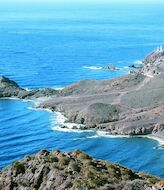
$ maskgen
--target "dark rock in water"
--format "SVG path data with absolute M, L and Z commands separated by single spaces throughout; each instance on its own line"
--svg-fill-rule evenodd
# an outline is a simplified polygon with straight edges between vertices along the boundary
M 133 64 L 129 66 L 130 68 L 139 69 L 143 68 L 143 65 L 137 65 Z
M 79 151 L 67 152 L 54 151 L 50 152 L 44 150 L 32 156 L 27 156 L 21 161 L 17 161 L 12 164 L 12 166 L 7 167 L 0 171 L 0 189 L 3 190 L 63 190 L 106 190 L 110 189 L 115 190 L 150 190 L 154 187 L 161 186 L 160 179 L 143 173 L 138 173 L 131 170 L 118 164 L 114 164 L 104 161 L 94 159 L 88 155 L 83 152 Z
M 112 65 L 110 65 L 102 67 L 102 69 L 111 70 L 115 71 L 116 70 L 120 70 L 120 69 Z

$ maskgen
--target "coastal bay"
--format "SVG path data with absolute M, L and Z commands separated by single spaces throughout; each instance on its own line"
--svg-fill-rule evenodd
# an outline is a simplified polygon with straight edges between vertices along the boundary
M 52 128 L 50 134 L 53 135 L 53 133 L 62 134 L 68 133 L 68 140 L 73 134 L 75 141 L 72 142 L 74 148 L 76 147 L 89 152 L 97 158 L 104 158 L 115 161 L 118 161 L 126 165 L 126 160 L 124 156 L 123 163 L 118 156 L 123 154 L 121 151 L 116 158 L 110 156 L 110 154 L 105 156 L 103 152 L 97 156 L 97 150 L 94 151 L 87 148 L 89 144 L 86 146 L 79 146 L 79 142 L 81 145 L 81 141 L 85 143 L 95 143 L 101 141 L 108 144 L 117 142 L 120 147 L 125 145 L 121 145 L 124 140 L 130 143 L 127 147 L 131 148 L 131 144 L 140 143 L 142 147 L 142 142 L 150 144 L 150 150 L 154 149 L 154 153 L 156 154 L 156 150 L 161 149 L 161 153 L 163 152 L 162 145 L 151 145 L 151 140 L 147 140 L 150 138 L 163 142 L 163 130 L 162 125 L 163 119 L 161 99 L 158 98 L 159 103 L 148 99 L 145 95 L 145 104 L 134 103 L 128 96 L 128 101 L 123 101 L 130 104 L 132 107 L 120 104 L 123 98 L 126 100 L 126 96 L 132 93 L 131 98 L 134 98 L 133 91 L 136 95 L 135 100 L 138 98 L 143 100 L 143 92 L 146 93 L 146 89 L 150 89 L 154 92 L 153 97 L 159 97 L 159 96 L 163 90 L 163 71 L 161 68 L 161 73 L 152 77 L 145 76 L 145 73 L 141 73 L 141 72 L 120 77 L 115 79 L 102 81 L 91 81 L 87 80 L 76 83 L 61 90 L 49 89 L 51 88 L 46 89 L 34 90 L 28 91 L 20 87 L 13 81 L 5 77 L 1 77 L 1 98 L 18 98 L 23 100 L 36 102 L 36 109 L 50 110 L 55 113 L 54 122 L 56 117 L 56 122 Z M 74 114 L 78 112 L 77 108 L 82 110 L 83 107 L 84 111 L 89 106 L 98 104 L 98 106 L 93 106 L 88 113 L 88 118 L 87 122 L 81 119 L 75 120 Z M 53 143 L 48 149 L 57 148 L 65 150 L 71 150 L 71 145 L 67 149 L 65 145 L 59 146 Z M 127 164 L 127 166 L 132 166 L 132 168 L 141 170 L 142 161 L 139 165 L 134 163 L 134 159 L 132 156 L 132 165 Z M 112 127 L 112 130 L 109 130 L 108 125 L 117 124 L 118 121 L 120 128 L 117 129 Z M 120 112 L 122 109 L 124 116 L 129 119 L 120 119 Z M 102 119 L 104 115 L 106 119 L 110 118 L 111 121 L 105 122 Z M 161 176 L 163 176 L 163 170 L 161 166 Z M 74 147 L 74 144 L 79 141 L 78 145 Z M 126 149 L 127 161 L 129 157 Z M 149 171 L 149 169 L 144 168 L 145 171 Z M 140 117 L 136 120 L 133 118 Z M 62 112 L 66 117 L 62 116 Z M 92 120 L 88 119 L 92 116 Z M 143 158 L 145 158 L 145 154 L 143 154 Z M 157 171 L 159 176 L 159 168 Z M 153 164 L 156 168 L 156 163 Z M 101 112 L 99 115 L 99 108 Z M 107 110 L 108 112 L 106 116 L 105 116 Z M 151 124 L 152 120 L 154 124 Z M 143 150 L 148 154 L 147 151 Z M 98 116 L 96 112 L 98 111 Z M 143 136 L 144 138 L 139 138 Z M 57 137 L 58 141 L 59 137 Z M 149 165 L 150 161 L 148 161 Z M 153 168 L 152 164 L 151 168 Z M 98 123 L 103 122 L 105 123 Z
M 0 189 L 4 190 L 13 189 L 65 189 L 99 189 L 151 190 L 163 188 L 164 168 L 164 96 L 164 52 L 162 47 L 164 37 L 163 26 L 163 6 L 157 3 L 148 3 L 144 6 L 139 3 L 133 4 L 129 3 L 111 4 L 78 5 L 70 6 L 51 6 L 47 5 L 39 7 L 23 7 L 19 9 L 16 5 L 8 7 L 0 7 L 0 116 Z M 85 168 L 89 168 L 89 172 L 84 172 Z

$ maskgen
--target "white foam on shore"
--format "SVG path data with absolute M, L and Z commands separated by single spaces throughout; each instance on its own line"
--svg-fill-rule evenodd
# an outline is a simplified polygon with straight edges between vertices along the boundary
M 103 131 L 98 131 L 96 132 L 97 136 L 97 137 L 101 137 L 116 138 L 147 138 L 158 141 L 158 142 L 160 146 L 164 146 L 164 139 L 160 138 L 161 137 L 156 137 L 152 135 L 138 135 L 134 136 L 126 135 L 112 135 L 107 132 Z
M 114 71 L 122 70 L 122 68 L 118 68 L 111 70 L 113 69 L 106 69 L 100 66 L 83 66 L 83 68 L 93 70 L 103 70 L 101 69 L 105 70 L 109 70 Z
M 59 124 L 59 126 L 55 126 L 51 128 L 55 131 L 71 132 L 78 133 L 94 132 L 96 134 L 92 136 L 88 136 L 85 138 L 99 138 L 103 137 L 108 138 L 147 138 L 158 141 L 159 145 L 159 147 L 163 149 L 164 145 L 164 139 L 162 138 L 151 135 L 138 135 L 134 136 L 126 135 L 113 135 L 109 134 L 109 132 L 98 130 L 96 131 L 95 129 L 81 130 L 80 127 L 85 125 L 79 124 L 66 122 L 67 120 L 67 118 L 60 112 L 54 112 L 51 110 L 47 108 L 41 108 L 31 107 L 27 107 L 27 109 L 36 110 L 41 110 L 56 114 L 55 118 L 53 120 L 53 125 L 55 121 L 55 125 Z M 37 99 L 37 101 L 35 100 L 25 100 L 17 98 L 1 98 L 3 99 L 20 100 L 26 102 L 32 102 L 36 104 L 34 105 L 38 105 L 38 103 L 42 102 L 44 98 Z M 76 127 L 76 129 L 73 128 Z M 63 127 L 64 126 L 66 127 Z
M 93 70 L 101 70 L 103 68 L 100 66 L 83 66 L 83 68 Z
M 85 137 L 86 138 L 91 138 L 89 139 L 96 138 L 128 138 L 147 138 L 158 141 L 160 147 L 163 147 L 164 145 L 164 139 L 156 137 L 152 135 L 138 135 L 134 136 L 126 135 L 112 135 L 108 132 L 100 130 L 90 129 L 86 130 L 82 130 L 80 129 L 81 127 L 79 126 L 84 126 L 84 125 L 72 123 L 68 123 L 66 122 L 67 118 L 59 112 L 54 112 L 58 115 L 55 118 L 55 122 L 62 126 L 56 126 L 52 127 L 53 130 L 67 132 L 83 133 L 90 132 L 94 133 L 94 135 Z M 76 127 L 76 129 L 73 128 Z M 82 138 L 84 138 L 83 136 Z M 66 127 L 63 127 L 64 126 Z
M 58 123 L 62 125 L 64 125 L 67 119 L 64 115 L 59 112 L 55 112 L 56 116 L 55 119 L 56 123 Z
M 124 66 L 124 69 L 129 69 L 129 66 Z
M 82 125 L 81 124 L 69 123 L 65 122 L 64 124 L 64 121 L 65 117 L 63 116 L 64 117 L 57 116 L 57 118 L 55 122 L 59 124 L 59 126 L 55 126 L 51 128 L 55 131 L 70 132 L 79 133 L 94 132 L 91 130 L 82 130 L 80 129 Z
M 71 123 L 67 122 L 68 119 L 61 113 L 59 112 L 54 112 L 56 115 L 53 119 L 52 121 L 54 126 L 51 128 L 55 131 L 69 132 L 80 133 L 93 132 L 93 130 L 81 130 L 81 126 L 82 127 L 86 126 L 81 124 Z
M 163 148 L 164 146 L 164 139 L 157 137 L 156 137 L 152 135 L 144 135 L 146 136 L 140 135 L 133 136 L 127 135 L 112 135 L 107 132 L 98 130 L 98 131 L 93 130 L 91 131 L 96 133 L 95 134 L 91 136 L 89 136 L 85 137 L 90 139 L 94 138 L 92 139 L 97 138 L 132 138 L 130 139 L 135 138 L 148 138 L 154 140 L 156 140 L 158 142 L 159 146 L 159 148 Z
M 25 102 L 31 102 L 35 103 L 35 101 L 33 100 L 22 99 L 14 97 L 6 97 L 8 98 L 3 97 L 3 98 L 0 99 L 3 100 L 3 99 L 6 100 L 17 100 Z
M 58 131 L 72 133 L 72 132 L 75 133 L 89 133 L 94 131 L 90 130 L 86 130 L 74 129 L 72 127 L 68 128 L 68 127 L 68 123 L 63 126 L 67 126 L 66 128 L 64 128 L 60 126 L 55 126 L 51 128 L 55 131 Z
M 151 135 L 147 135 L 146 137 L 150 139 L 152 139 L 158 141 L 160 147 L 164 147 L 164 139 L 162 138 Z
M 136 60 L 135 59 L 134 64 L 139 64 L 140 65 L 144 63 L 140 60 Z
M 101 137 L 106 138 L 134 138 L 132 136 L 128 135 L 112 135 L 108 132 L 99 130 L 98 131 L 92 130 L 92 132 L 95 132 L 95 135 L 87 137 L 88 138 L 103 138 Z
M 27 107 L 27 109 L 32 110 L 38 111 L 39 110 L 46 111 L 50 113 L 55 113 L 53 111 L 47 108 L 41 108 L 31 107 Z
M 57 87 L 53 89 L 57 90 L 61 90 L 65 88 L 66 87 Z
M 25 89 L 24 87 L 25 90 L 29 92 L 29 91 L 33 90 L 26 87 Z
M 57 90 L 61 90 L 65 88 L 66 87 L 51 87 L 52 89 Z

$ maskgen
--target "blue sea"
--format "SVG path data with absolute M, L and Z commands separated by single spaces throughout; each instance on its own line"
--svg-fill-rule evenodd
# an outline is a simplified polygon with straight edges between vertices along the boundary
M 164 15 L 163 6 L 156 4 L 125 4 L 112 3 L 98 4 L 67 5 L 25 6 L 0 6 L 0 75 L 4 75 L 14 80 L 22 87 L 31 89 L 47 87 L 60 88 L 83 79 L 94 79 L 96 80 L 114 78 L 128 73 L 127 66 L 138 62 L 144 58 L 147 54 L 158 46 L 164 43 Z M 54 129 L 61 124 L 57 119 L 57 115 L 43 110 L 30 109 L 35 106 L 32 102 L 25 102 L 18 100 L 6 100 L 0 100 L 0 168 L 10 165 L 14 160 L 21 159 L 26 155 L 35 153 L 42 149 L 60 149 L 64 151 L 68 151 L 76 149 L 80 149 L 88 153 L 97 158 L 119 163 L 139 171 L 144 171 L 164 178 L 164 150 L 157 141 L 147 138 L 128 138 L 124 137 L 120 138 L 109 137 L 97 132 L 92 131 L 86 132 L 60 131 Z M 121 69 L 118 71 L 110 71 L 100 70 L 99 67 L 110 64 L 114 65 Z

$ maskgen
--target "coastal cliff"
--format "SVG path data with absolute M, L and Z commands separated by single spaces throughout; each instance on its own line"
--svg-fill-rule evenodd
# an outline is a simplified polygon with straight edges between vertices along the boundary
M 27 91 L 18 86 L 15 82 L 10 80 L 5 77 L 1 77 L 0 82 L 0 97 L 12 97 L 31 100 L 35 100 L 41 97 L 47 97 L 49 98 L 42 101 L 39 106 L 41 108 L 47 108 L 51 110 L 63 113 L 66 117 L 68 122 L 80 124 L 80 129 L 93 129 L 103 130 L 113 135 L 146 135 L 150 134 L 164 139 L 164 95 L 163 97 L 164 89 L 164 50 L 157 51 L 153 52 L 143 60 L 143 69 L 138 71 L 134 74 L 130 74 L 110 80 L 103 80 L 97 81 L 87 80 L 81 81 L 66 87 L 62 90 L 59 91 L 51 89 L 44 89 Z M 67 127 L 66 123 L 64 127 Z
M 160 190 L 163 186 L 162 181 L 159 179 L 148 174 L 135 172 L 118 164 L 114 164 L 101 160 L 97 160 L 82 152 L 78 150 L 71 152 L 61 152 L 58 150 L 50 152 L 43 150 L 36 154 L 31 156 L 26 156 L 23 160 L 14 162 L 12 165 L 0 171 L 0 189 L 3 190 L 135 190 Z
M 72 125 L 74 129 L 84 130 L 89 129 L 103 130 L 109 134 L 118 135 L 151 135 L 164 139 L 164 52 L 156 51 L 147 56 L 143 61 L 143 68 L 138 70 L 133 74 L 126 75 L 115 79 L 95 81 L 91 80 L 84 80 L 68 86 L 61 90 L 56 90 L 48 88 L 43 89 L 27 90 L 23 89 L 15 82 L 4 76 L 0 77 L 0 98 L 16 98 L 36 101 L 40 98 L 44 97 L 41 102 L 38 108 L 51 109 L 49 110 L 60 112 L 68 118 L 63 127 L 67 128 L 67 123 L 77 123 Z M 142 173 L 135 172 L 118 164 L 109 163 L 105 161 L 97 160 L 80 151 L 66 152 L 54 151 L 50 152 L 46 151 L 41 151 L 33 156 L 26 156 L 23 160 L 14 162 L 11 166 L 4 168 L 0 173 L 0 189 L 5 190 L 56 190 L 119 190 L 161 190 L 164 186 L 164 182 L 158 178 Z

